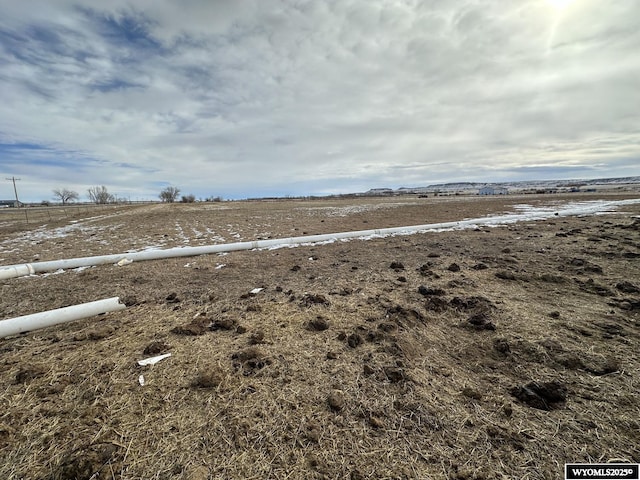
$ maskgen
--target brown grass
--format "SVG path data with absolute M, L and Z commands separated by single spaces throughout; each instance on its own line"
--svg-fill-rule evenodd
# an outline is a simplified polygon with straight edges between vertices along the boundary
M 640 237 L 632 217 L 640 212 L 637 205 L 608 216 L 585 217 L 438 234 L 426 234 L 298 248 L 97 267 L 83 271 L 3 281 L 0 308 L 3 318 L 119 295 L 135 299 L 127 310 L 0 340 L 0 478 L 189 479 L 226 478 L 453 478 L 457 479 L 560 478 L 564 462 L 606 461 L 614 457 L 640 462 L 640 402 L 637 395 L 638 294 L 622 292 L 615 286 L 625 281 L 640 287 Z M 4 244 L 3 263 L 14 263 L 23 258 L 112 253 L 134 247 L 136 239 L 166 238 L 166 246 L 181 244 L 177 223 L 193 245 L 208 240 L 185 227 L 240 233 L 244 239 L 330 232 L 450 220 L 509 210 L 511 204 L 546 200 L 542 198 L 412 200 L 399 198 L 380 207 L 336 217 L 333 210 L 306 207 L 346 207 L 347 202 L 236 204 L 149 207 L 134 208 L 93 223 L 105 228 L 20 246 L 14 253 Z M 531 383 L 557 382 L 567 390 L 567 400 L 543 411 L 513 397 L 513 389 Z M 172 356 L 151 367 L 139 367 L 135 361 L 150 355 L 170 350 Z M 200 325 L 192 335 L 172 329 L 190 324 Z M 576 257 L 601 268 L 586 272 Z M 484 328 L 478 317 L 491 322 L 495 329 Z M 329 328 L 313 328 L 320 317 Z M 255 287 L 265 288 L 256 295 L 247 294 Z M 405 269 L 389 268 L 394 261 Z

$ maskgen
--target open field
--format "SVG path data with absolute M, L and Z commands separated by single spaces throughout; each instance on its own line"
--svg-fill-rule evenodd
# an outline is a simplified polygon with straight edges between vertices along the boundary
M 348 479 L 561 479 L 564 462 L 640 461 L 639 331 L 640 327 L 640 202 L 600 215 L 554 218 L 499 226 L 305 246 L 93 267 L 1 281 L 0 319 L 116 296 L 126 301 L 126 310 L 0 340 L 0 478 L 7 479 Z M 629 193 L 567 196 L 448 197 L 221 203 L 128 206 L 84 211 L 28 224 L 0 219 L 0 265 L 179 246 L 191 246 L 452 221 L 524 210 L 522 204 L 555 208 L 569 201 L 638 199 Z M 138 367 L 137 360 L 169 351 L 172 356 L 152 366 Z

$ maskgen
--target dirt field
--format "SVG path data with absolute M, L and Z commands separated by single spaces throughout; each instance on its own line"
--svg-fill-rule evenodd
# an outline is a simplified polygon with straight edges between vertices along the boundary
M 306 246 L 94 267 L 1 281 L 0 318 L 7 318 L 120 295 L 128 309 L 0 340 L 0 479 L 416 479 L 562 479 L 564 462 L 603 462 L 614 459 L 640 463 L 639 332 L 640 328 L 640 203 L 604 215 L 565 217 L 500 226 Z M 27 224 L 0 215 L 0 265 L 179 246 L 199 245 L 440 222 L 517 211 L 519 204 L 550 205 L 603 198 L 583 195 L 372 199 L 157 205 L 77 210 L 53 220 L 43 216 Z M 152 366 L 140 367 L 137 360 L 168 352 L 172 355 Z M 639 197 L 610 194 L 608 200 Z

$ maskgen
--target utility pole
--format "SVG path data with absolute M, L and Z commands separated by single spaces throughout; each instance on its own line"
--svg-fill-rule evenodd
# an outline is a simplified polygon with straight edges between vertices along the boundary
M 9 178 L 6 178 L 6 180 L 11 180 L 13 183 L 14 190 L 16 201 L 16 207 L 20 207 L 20 202 L 18 197 L 16 185 L 16 181 L 20 181 L 22 179 L 18 178 L 13 177 Z
M 16 201 L 16 208 L 20 208 L 20 202 L 18 197 L 16 185 L 16 181 L 20 181 L 21 179 L 20 178 L 16 178 L 12 176 L 11 178 L 6 178 L 6 180 L 11 180 L 13 183 L 14 190 Z M 27 224 L 29 223 L 27 211 L 26 207 L 24 210 L 25 218 Z

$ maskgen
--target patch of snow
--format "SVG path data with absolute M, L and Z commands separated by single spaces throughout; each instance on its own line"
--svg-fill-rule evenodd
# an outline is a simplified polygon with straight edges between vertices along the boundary
M 345 217 L 351 215 L 375 210 L 395 208 L 406 205 L 413 205 L 413 203 L 407 202 L 396 202 L 392 203 L 370 204 L 357 205 L 340 207 L 325 206 L 319 207 L 297 207 L 296 210 L 306 210 L 310 212 L 323 212 L 330 217 Z

